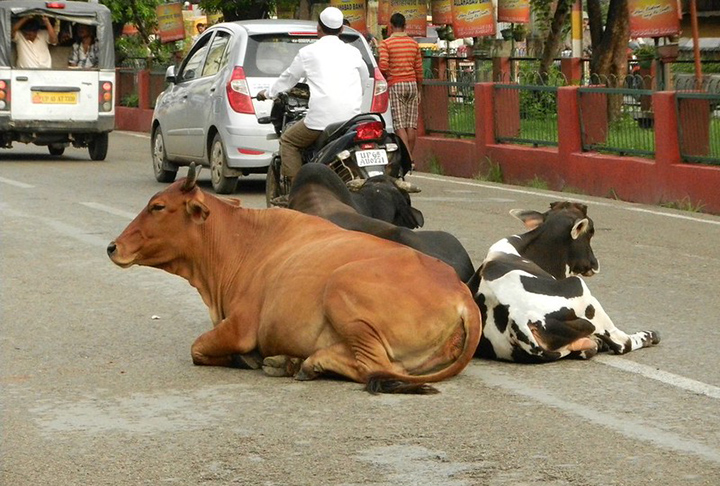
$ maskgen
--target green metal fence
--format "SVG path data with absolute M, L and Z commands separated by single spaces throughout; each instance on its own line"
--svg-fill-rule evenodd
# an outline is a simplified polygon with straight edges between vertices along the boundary
M 495 140 L 500 143 L 528 144 L 534 146 L 558 146 L 557 111 L 557 86 L 509 84 L 496 84 L 494 88 L 495 92 L 495 128 Z
M 720 165 L 720 94 L 693 92 L 678 92 L 676 95 L 678 127 L 678 134 L 682 159 L 687 162 L 701 163 L 713 165 Z
M 461 137 L 471 137 L 475 135 L 474 90 L 474 82 L 458 82 L 434 80 L 423 80 L 422 93 L 423 117 L 424 125 L 426 133 L 438 133 Z
M 578 91 L 583 150 L 616 153 L 622 155 L 634 155 L 654 158 L 655 148 L 654 118 L 652 108 L 652 90 L 599 87 L 580 87 Z

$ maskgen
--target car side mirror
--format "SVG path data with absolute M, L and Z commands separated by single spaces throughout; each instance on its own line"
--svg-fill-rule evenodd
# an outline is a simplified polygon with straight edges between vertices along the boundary
M 176 81 L 175 66 L 169 66 L 166 71 L 165 76 L 165 81 L 169 83 L 175 83 Z

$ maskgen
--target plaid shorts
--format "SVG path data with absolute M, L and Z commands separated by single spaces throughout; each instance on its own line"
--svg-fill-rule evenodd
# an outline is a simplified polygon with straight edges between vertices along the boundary
M 389 96 L 394 128 L 417 128 L 418 116 L 418 107 L 419 101 L 417 84 L 414 82 L 400 82 L 390 86 Z

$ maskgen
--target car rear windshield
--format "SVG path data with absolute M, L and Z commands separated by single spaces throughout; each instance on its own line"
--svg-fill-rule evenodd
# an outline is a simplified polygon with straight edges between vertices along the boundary
M 299 50 L 303 47 L 318 40 L 316 36 L 304 34 L 296 35 L 286 33 L 282 34 L 270 34 L 254 35 L 249 37 L 243 68 L 248 77 L 277 77 L 289 66 Z M 360 50 L 363 58 L 368 67 L 368 72 L 372 73 L 374 68 L 371 56 L 360 36 L 352 34 L 341 34 L 340 39 Z

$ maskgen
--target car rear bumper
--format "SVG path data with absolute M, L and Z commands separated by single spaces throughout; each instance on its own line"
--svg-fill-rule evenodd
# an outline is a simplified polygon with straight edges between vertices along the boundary
M 4 117 L 0 116 L 0 131 L 7 132 L 32 133 L 98 133 L 109 132 L 114 129 L 115 121 L 114 116 L 105 116 L 93 121 L 74 121 L 70 122 L 66 120 L 51 121 L 43 120 L 11 120 L 10 117 Z
M 228 167 L 236 169 L 256 169 L 268 167 L 274 155 L 279 149 L 278 140 L 271 125 L 259 125 L 246 127 L 232 126 L 219 127 L 220 133 L 224 143 Z

